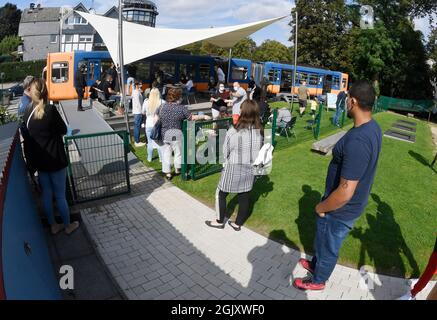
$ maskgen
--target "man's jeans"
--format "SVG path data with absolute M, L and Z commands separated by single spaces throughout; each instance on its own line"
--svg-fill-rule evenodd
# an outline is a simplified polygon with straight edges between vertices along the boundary
M 311 262 L 311 266 L 314 271 L 313 282 L 320 284 L 324 283 L 328 280 L 334 269 L 337 262 L 340 249 L 344 240 L 351 230 L 350 224 L 346 224 L 338 220 L 337 220 L 328 214 L 323 218 L 317 216 L 317 227 L 316 236 L 314 244 L 315 254 Z
M 135 143 L 139 143 L 140 141 L 140 137 L 141 125 L 143 121 L 143 115 L 141 114 L 135 114 L 134 117 L 134 137 Z
M 333 123 L 334 125 L 339 126 L 339 121 L 341 117 L 343 112 L 344 112 L 343 108 L 339 107 L 336 108 L 336 113 L 333 119 Z

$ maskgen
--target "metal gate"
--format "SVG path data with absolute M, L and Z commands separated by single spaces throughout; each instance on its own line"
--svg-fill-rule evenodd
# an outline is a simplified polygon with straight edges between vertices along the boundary
M 129 167 L 127 155 L 129 151 L 129 137 L 127 131 L 114 131 L 101 133 L 70 136 L 65 136 L 64 140 L 68 163 L 68 180 L 73 203 L 78 203 L 110 197 L 130 192 Z

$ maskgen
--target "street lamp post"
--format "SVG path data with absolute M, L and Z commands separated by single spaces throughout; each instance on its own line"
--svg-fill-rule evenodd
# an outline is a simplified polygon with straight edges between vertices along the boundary
M 298 35 L 298 13 L 296 9 L 295 12 L 295 31 L 294 50 L 294 67 L 293 74 L 292 93 L 292 100 L 291 109 L 293 109 L 294 103 L 294 98 L 295 94 L 294 92 L 296 79 L 297 65 L 297 55 Z
M 120 86 L 121 94 L 121 103 L 124 109 L 124 114 L 126 129 L 129 136 L 130 136 L 129 120 L 128 115 L 128 107 L 126 102 L 125 87 L 124 65 L 123 44 L 123 12 L 122 14 L 123 6 L 123 1 L 119 0 L 119 10 L 118 25 L 119 41 L 118 45 L 119 49 L 118 56 L 118 60 L 119 64 L 118 69 L 118 74 Z

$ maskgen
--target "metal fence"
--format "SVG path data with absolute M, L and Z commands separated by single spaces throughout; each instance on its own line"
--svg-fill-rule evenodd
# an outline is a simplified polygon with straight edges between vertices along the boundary
M 184 137 L 183 154 L 181 173 L 183 180 L 189 180 L 187 179 L 197 180 L 210 175 L 221 171 L 223 167 L 221 158 L 222 154 L 221 150 L 223 145 L 225 133 L 232 125 L 232 118 L 225 118 L 211 121 L 202 121 L 192 122 L 185 120 L 183 124 L 183 133 Z M 206 160 L 203 163 L 199 162 L 199 157 Z
M 127 155 L 129 151 L 129 137 L 126 131 L 109 132 L 83 135 L 67 136 L 64 137 L 65 148 L 68 160 L 68 179 L 73 203 L 78 203 L 100 199 L 122 194 L 130 192 L 129 168 Z

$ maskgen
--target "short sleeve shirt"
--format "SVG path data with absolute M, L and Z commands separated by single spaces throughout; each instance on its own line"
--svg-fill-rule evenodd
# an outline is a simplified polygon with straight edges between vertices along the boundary
M 362 213 L 367 204 L 371 189 L 373 184 L 382 143 L 382 135 L 380 127 L 375 120 L 371 121 L 348 131 L 344 137 L 336 144 L 333 150 L 333 158 L 329 166 L 327 176 L 325 193 L 323 198 L 325 199 L 338 188 L 341 178 L 353 181 L 359 181 L 352 199 L 344 206 L 332 212 L 328 213 L 335 218 L 346 223 L 350 222 L 352 224 Z
M 171 103 L 167 102 L 160 108 L 159 113 L 159 117 L 161 121 L 162 125 L 162 131 L 163 141 L 166 142 L 174 141 L 182 139 L 182 124 L 183 120 L 191 120 L 191 114 L 187 106 L 182 105 L 177 103 Z
M 306 86 L 302 85 L 301 85 L 298 90 L 298 96 L 299 100 L 307 100 L 308 98 L 307 94 L 308 88 Z
M 240 87 L 237 92 L 240 96 L 241 97 L 234 97 L 233 102 L 233 114 L 240 115 L 240 111 L 242 103 L 247 99 L 247 94 L 245 90 L 241 87 Z

